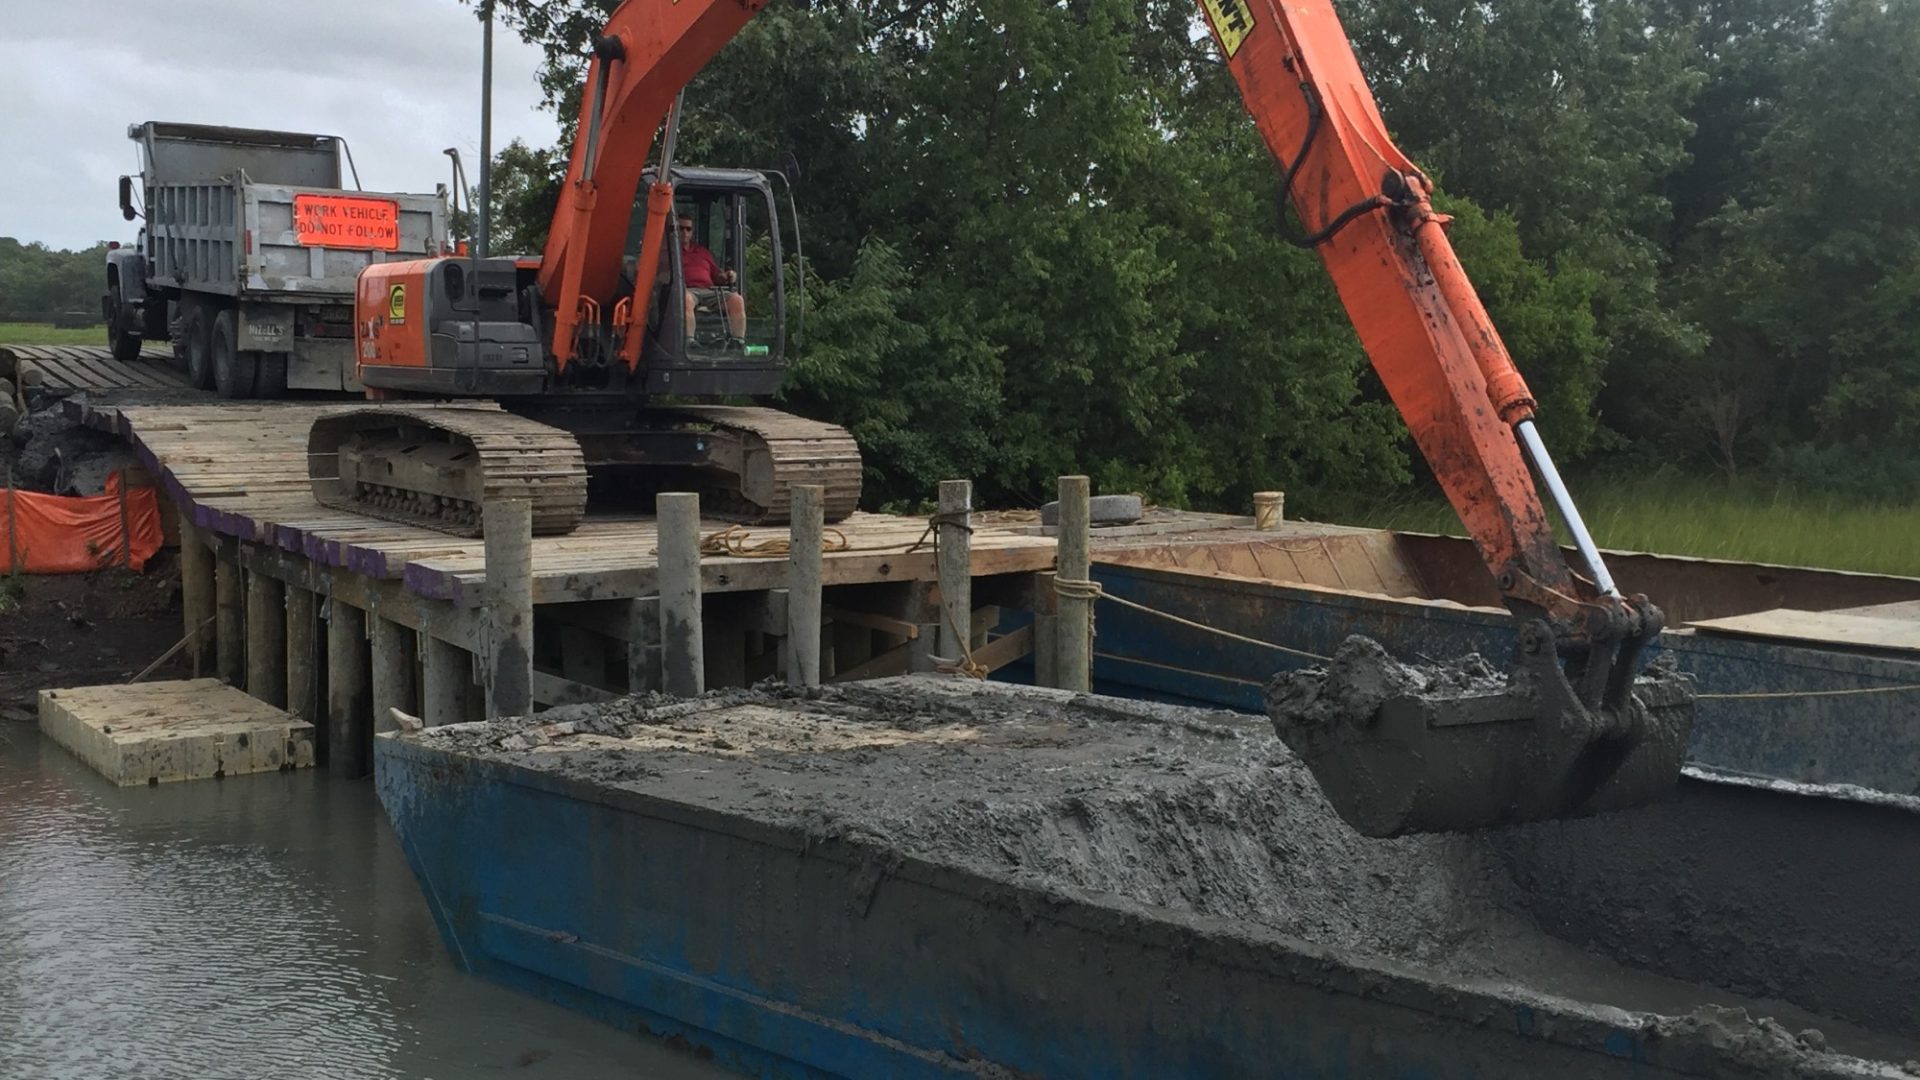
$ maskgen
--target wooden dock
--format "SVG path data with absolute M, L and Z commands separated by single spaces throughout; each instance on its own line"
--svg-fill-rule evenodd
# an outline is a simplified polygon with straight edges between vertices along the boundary
M 484 660 L 500 651 L 502 602 L 489 576 L 489 544 L 322 507 L 310 495 L 306 435 L 316 417 L 367 403 L 141 404 L 129 393 L 77 395 L 64 403 L 70 418 L 122 437 L 180 512 L 185 619 L 193 661 L 262 700 L 324 724 L 322 747 L 333 762 L 361 771 L 370 759 L 372 732 L 399 712 L 441 723 L 482 715 L 500 690 Z M 1034 634 L 996 636 L 1001 609 L 1046 606 L 1036 575 L 1053 567 L 1056 541 L 1023 517 L 944 526 L 947 572 L 973 584 L 958 612 L 941 608 L 942 561 L 929 518 L 858 513 L 827 528 L 809 603 L 821 605 L 817 679 L 862 678 L 936 668 L 932 639 L 961 627 L 968 657 L 946 659 L 990 670 L 1028 654 Z M 591 516 L 572 534 L 530 540 L 531 703 L 554 705 L 661 687 L 673 644 L 661 640 L 662 538 L 652 516 Z M 742 685 L 789 669 L 789 607 L 788 526 L 746 529 L 715 520 L 700 522 L 697 601 L 706 611 L 696 655 L 706 686 Z
M 62 391 L 94 390 L 132 387 L 153 389 L 161 388 L 186 390 L 186 376 L 171 364 L 169 348 L 157 344 L 143 347 L 139 360 L 130 363 L 116 360 L 107 346 L 53 346 L 0 344 L 0 378 L 14 382 L 18 387 Z
M 38 707 L 40 729 L 110 781 L 125 786 L 198 779 L 307 767 L 314 765 L 313 726 L 213 678 L 131 685 L 106 685 L 40 691 Z

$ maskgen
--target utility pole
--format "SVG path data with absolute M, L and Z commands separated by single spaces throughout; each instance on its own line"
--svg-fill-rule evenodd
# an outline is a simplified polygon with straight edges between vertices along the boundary
M 477 257 L 488 257 L 490 242 L 491 117 L 491 99 L 493 44 L 494 6 L 492 0 L 483 0 L 482 10 L 483 34 L 480 153 L 477 231 L 475 250 Z

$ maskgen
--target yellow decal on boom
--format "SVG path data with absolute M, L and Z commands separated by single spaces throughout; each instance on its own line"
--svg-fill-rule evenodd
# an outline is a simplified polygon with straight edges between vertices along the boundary
M 395 284 L 390 287 L 389 302 L 389 323 L 396 325 L 404 323 L 406 311 L 406 289 L 404 284 Z
M 1254 26 L 1254 17 L 1245 0 L 1202 0 L 1202 4 L 1226 58 L 1232 59 Z

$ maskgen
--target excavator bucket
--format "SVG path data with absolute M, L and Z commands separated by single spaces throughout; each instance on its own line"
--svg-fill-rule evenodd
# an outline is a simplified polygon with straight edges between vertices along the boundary
M 1514 667 L 1504 677 L 1477 656 L 1444 667 L 1401 664 L 1369 637 L 1348 637 L 1326 667 L 1285 673 L 1267 687 L 1267 705 L 1278 735 L 1306 763 L 1327 798 L 1349 826 L 1370 837 L 1389 837 L 1412 833 L 1462 831 L 1632 807 L 1658 799 L 1676 785 L 1693 723 L 1695 694 L 1690 677 L 1653 668 L 1641 675 L 1629 670 L 1639 650 L 1615 658 L 1593 707 L 1581 702 L 1544 622 L 1523 627 Z

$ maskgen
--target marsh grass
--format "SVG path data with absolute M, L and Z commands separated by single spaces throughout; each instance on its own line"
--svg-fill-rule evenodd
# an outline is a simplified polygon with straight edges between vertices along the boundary
M 101 326 L 67 329 L 56 328 L 46 323 L 0 322 L 0 344 L 35 345 L 107 345 L 106 330 Z
M 1605 480 L 1571 485 L 1596 540 L 1603 548 L 1920 577 L 1920 503 L 1872 503 L 1794 489 L 1675 477 L 1657 477 L 1639 481 Z M 1328 520 L 1400 530 L 1464 535 L 1464 530 L 1444 499 L 1433 495 L 1362 501 L 1331 509 Z M 1564 527 L 1558 528 L 1563 543 L 1568 539 Z

